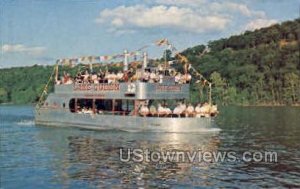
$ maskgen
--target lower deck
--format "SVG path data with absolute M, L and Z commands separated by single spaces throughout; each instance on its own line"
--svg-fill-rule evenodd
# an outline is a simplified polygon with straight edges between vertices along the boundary
M 96 114 L 82 114 L 72 113 L 67 109 L 63 109 L 41 108 L 36 111 L 35 120 L 36 124 L 52 126 L 67 127 L 77 127 L 89 129 L 96 129 L 100 130 L 107 129 L 115 129 L 127 131 L 142 131 L 165 132 L 197 132 L 203 129 L 213 127 L 213 118 L 209 117 L 198 117 L 200 118 L 192 117 L 152 117 L 130 116 L 118 115 Z

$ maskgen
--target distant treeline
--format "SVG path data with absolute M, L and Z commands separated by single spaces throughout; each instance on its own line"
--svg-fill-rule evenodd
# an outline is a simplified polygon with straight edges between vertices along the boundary
M 204 54 L 205 46 L 201 45 L 186 49 L 182 54 L 186 55 L 195 68 L 213 83 L 213 100 L 219 104 L 260 105 L 299 104 L 300 102 L 300 42 L 300 18 L 293 21 L 290 21 L 253 31 L 254 32 L 246 31 L 244 34 L 209 42 L 209 52 Z M 0 103 L 13 103 L 17 104 L 32 103 L 36 102 L 46 83 L 53 70 L 53 66 L 36 66 L 2 69 L 0 69 Z M 203 101 L 207 100 L 207 89 L 200 84 L 193 83 L 191 90 L 191 101 Z M 75 67 L 71 71 L 74 75 L 79 68 Z M 53 91 L 53 83 L 48 90 Z M 120 69 L 115 66 L 110 69 Z

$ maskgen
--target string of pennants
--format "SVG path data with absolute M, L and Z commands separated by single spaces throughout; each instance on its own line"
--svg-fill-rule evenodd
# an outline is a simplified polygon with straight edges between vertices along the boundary
M 116 54 L 118 55 L 113 55 L 95 56 L 85 56 L 77 58 L 70 58 L 58 59 L 56 63 L 64 65 L 71 65 L 81 63 L 95 63 L 111 61 L 115 59 L 124 58 L 124 54 Z M 131 52 L 127 54 L 129 57 L 136 56 L 140 55 L 140 52 Z
M 93 56 L 86 56 L 75 58 L 68 58 L 58 59 L 56 63 L 67 66 L 71 66 L 75 64 L 81 63 L 85 64 L 96 63 L 111 61 L 117 59 L 124 58 L 125 55 L 123 54 L 115 54 L 117 55 L 113 55 Z M 146 48 L 153 45 L 160 46 L 167 46 L 167 50 L 168 49 L 172 51 L 177 51 L 177 50 L 166 38 L 157 41 L 148 45 L 146 45 L 133 52 L 130 52 L 126 55 L 129 57 L 134 57 L 136 60 L 136 57 L 141 55 L 141 51 Z

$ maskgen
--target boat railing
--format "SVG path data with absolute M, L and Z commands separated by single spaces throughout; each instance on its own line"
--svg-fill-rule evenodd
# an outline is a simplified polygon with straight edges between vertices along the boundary
M 150 113 L 146 115 L 145 114 L 137 113 L 132 110 L 133 111 L 106 111 L 100 110 L 102 111 L 88 113 L 80 112 L 73 112 L 75 113 L 82 114 L 101 115 L 111 115 L 128 116 L 147 117 L 151 117 L 170 118 L 184 118 L 203 117 L 213 117 L 217 115 L 218 114 L 212 114 L 206 113 L 208 114 L 199 113 L 193 112 L 195 113 L 186 113 L 176 114 L 170 113 L 172 114 L 154 113 Z

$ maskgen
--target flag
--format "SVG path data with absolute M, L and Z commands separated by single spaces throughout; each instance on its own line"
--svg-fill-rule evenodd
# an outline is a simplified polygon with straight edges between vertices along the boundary
M 158 46 L 169 45 L 169 43 L 167 39 L 165 38 L 160 40 L 159 40 L 154 43 Z
M 106 61 L 107 60 L 107 56 L 100 56 L 100 61 Z
M 169 44 L 168 47 L 169 50 L 173 51 L 177 51 L 177 49 L 171 44 Z

